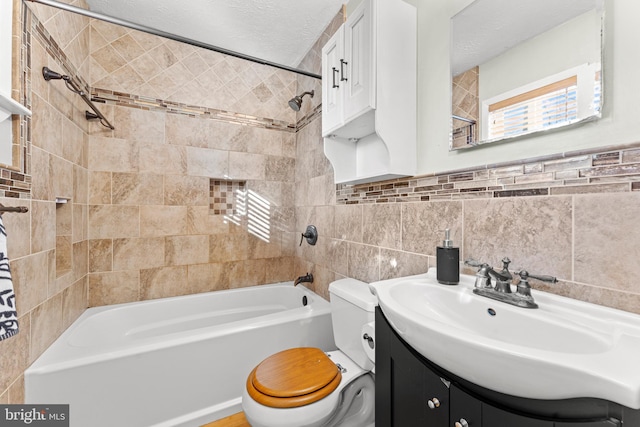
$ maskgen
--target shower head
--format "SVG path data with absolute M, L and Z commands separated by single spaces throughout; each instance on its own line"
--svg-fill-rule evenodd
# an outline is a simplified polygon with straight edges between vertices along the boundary
M 308 91 L 296 96 L 290 100 L 288 102 L 290 107 L 296 112 L 300 110 L 302 103 L 302 99 L 305 95 L 309 94 L 313 99 L 314 94 L 314 90 L 310 91 Z

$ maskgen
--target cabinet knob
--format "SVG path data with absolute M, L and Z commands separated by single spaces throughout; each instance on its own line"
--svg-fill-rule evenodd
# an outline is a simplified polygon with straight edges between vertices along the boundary
M 469 427 L 469 423 L 463 418 L 462 417 L 459 421 L 454 424 L 455 427 Z
M 427 404 L 430 409 L 435 409 L 439 407 L 440 406 L 440 402 L 439 399 L 435 398 L 433 398 L 429 400 Z

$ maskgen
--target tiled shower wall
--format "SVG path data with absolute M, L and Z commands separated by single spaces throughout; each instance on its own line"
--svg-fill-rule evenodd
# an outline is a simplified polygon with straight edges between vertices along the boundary
M 107 103 L 101 107 L 117 129 L 94 132 L 89 139 L 89 226 L 89 306 L 100 305 L 292 280 L 295 236 L 293 232 L 294 218 L 295 114 L 286 104 L 295 93 L 296 77 L 291 73 L 101 22 L 91 24 L 91 74 L 94 96 Z M 244 182 L 243 190 L 231 194 L 238 199 L 228 204 L 243 205 L 236 215 L 211 210 L 210 188 L 212 181 Z
M 7 213 L 2 216 L 8 234 L 8 248 L 19 316 L 20 332 L 12 338 L 0 342 L 0 403 L 20 403 L 24 400 L 23 372 L 87 307 L 87 264 L 88 242 L 87 238 L 88 124 L 83 117 L 85 105 L 81 98 L 67 90 L 62 82 L 45 83 L 41 70 L 43 66 L 74 75 L 80 70 L 89 70 L 89 20 L 72 14 L 65 14 L 43 6 L 34 5 L 35 15 L 27 14 L 25 35 L 21 24 L 14 26 L 14 57 L 21 54 L 21 40 L 26 42 L 19 74 L 14 74 L 14 88 L 20 88 L 24 102 L 33 112 L 29 127 L 22 126 L 20 138 L 24 141 L 18 161 L 9 170 L 12 181 L 3 181 L 2 205 L 29 207 L 29 213 Z M 16 0 L 14 4 L 14 21 L 21 23 L 24 17 L 21 12 L 24 2 Z M 63 205 L 55 204 L 56 196 L 68 201 Z M 76 5 L 86 7 L 85 1 L 75 1 Z M 64 255 L 57 250 L 56 246 L 65 248 Z M 50 43 L 55 34 L 55 46 Z

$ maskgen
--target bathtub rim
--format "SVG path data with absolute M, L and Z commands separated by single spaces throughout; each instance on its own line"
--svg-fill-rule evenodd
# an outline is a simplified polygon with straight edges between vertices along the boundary
M 177 333 L 168 334 L 172 338 L 165 340 L 153 340 L 133 346 L 122 347 L 109 350 L 103 348 L 97 353 L 72 355 L 67 354 L 61 360 L 59 352 L 68 352 L 68 348 L 73 348 L 81 354 L 80 347 L 72 347 L 68 344 L 68 340 L 79 325 L 89 317 L 107 311 L 142 304 L 151 304 L 175 300 L 186 300 L 218 293 L 238 293 L 247 292 L 253 289 L 280 288 L 297 288 L 304 294 L 312 296 L 315 302 L 285 311 L 296 314 L 286 320 L 302 319 L 331 313 L 330 303 L 310 289 L 299 285 L 294 287 L 293 282 L 280 282 L 271 284 L 250 286 L 193 294 L 93 307 L 86 309 L 25 371 L 25 382 L 30 374 L 46 374 L 74 367 L 88 365 L 105 361 L 187 344 L 239 332 L 246 330 L 248 326 L 254 328 L 271 326 L 282 322 L 283 318 L 280 312 L 228 323 L 223 326 L 217 325 L 198 329 L 198 333 L 181 336 Z

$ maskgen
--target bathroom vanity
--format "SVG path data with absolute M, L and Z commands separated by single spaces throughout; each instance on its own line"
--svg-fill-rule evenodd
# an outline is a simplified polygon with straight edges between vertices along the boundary
M 392 328 L 381 309 L 377 306 L 375 319 L 376 329 L 376 427 L 426 426 L 436 427 L 589 427 L 640 426 L 640 412 L 606 400 L 593 398 L 579 398 L 556 400 L 526 399 L 500 393 L 478 386 L 443 369 L 425 358 L 406 343 Z M 518 366 L 504 366 L 504 375 L 508 376 Z M 468 354 L 469 359 L 474 359 L 474 354 Z M 478 364 L 477 369 L 483 369 L 482 364 Z

